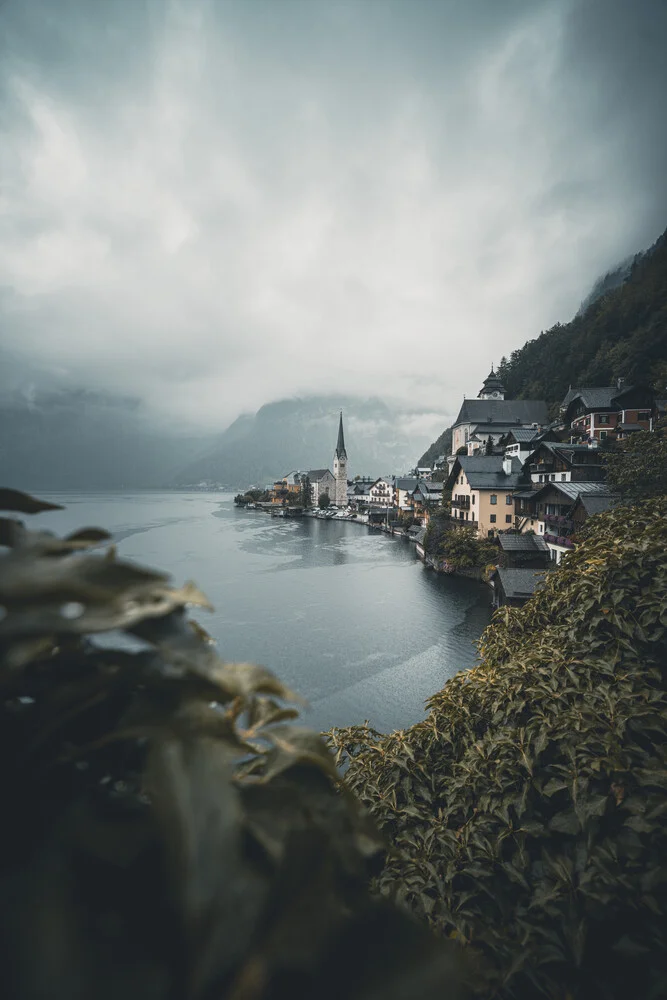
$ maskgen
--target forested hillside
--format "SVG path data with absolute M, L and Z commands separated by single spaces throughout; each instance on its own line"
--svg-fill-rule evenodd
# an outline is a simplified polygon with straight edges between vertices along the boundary
M 562 399 L 570 385 L 608 385 L 621 376 L 629 382 L 647 382 L 661 391 L 667 382 L 667 230 L 648 252 L 635 258 L 625 282 L 602 295 L 569 323 L 556 325 L 514 352 L 509 359 L 503 359 L 498 369 L 509 397 L 543 399 L 555 404 Z
M 579 313 L 569 323 L 559 323 L 502 360 L 498 368 L 508 398 L 545 399 L 556 408 L 571 385 L 610 385 L 621 376 L 629 382 L 647 383 L 662 393 L 667 385 L 667 229 L 651 248 L 597 281 Z M 451 428 L 447 428 L 417 461 L 419 465 L 428 465 L 443 452 L 451 439 Z

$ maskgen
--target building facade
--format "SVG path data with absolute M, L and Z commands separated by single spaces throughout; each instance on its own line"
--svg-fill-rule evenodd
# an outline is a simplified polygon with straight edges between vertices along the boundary
M 514 523 L 514 492 L 524 483 L 524 474 L 521 463 L 515 458 L 493 455 L 485 456 L 457 456 L 445 486 L 444 495 L 451 495 L 451 517 L 458 523 L 474 525 L 480 538 L 493 537 L 500 531 L 512 530 Z

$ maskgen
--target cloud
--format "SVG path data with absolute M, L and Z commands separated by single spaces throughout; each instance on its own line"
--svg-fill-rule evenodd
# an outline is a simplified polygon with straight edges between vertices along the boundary
M 475 393 L 490 364 L 557 320 L 568 320 L 598 274 L 653 239 L 665 225 L 665 148 L 660 109 L 666 75 L 655 40 L 664 5 L 640 0 L 627 17 L 620 2 L 582 4 L 563 0 L 499 3 L 359 2 L 113 2 L 10 0 L 2 8 L 0 176 L 0 307 L 5 357 L 76 384 L 139 395 L 156 415 L 217 428 L 271 399 L 306 393 L 350 392 L 399 400 L 423 413 L 453 413 L 464 393 Z

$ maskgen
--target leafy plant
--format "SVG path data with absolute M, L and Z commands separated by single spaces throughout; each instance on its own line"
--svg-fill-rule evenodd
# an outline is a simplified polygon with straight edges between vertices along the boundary
M 383 843 L 350 794 L 337 792 L 335 763 L 318 735 L 295 725 L 299 699 L 263 667 L 222 661 L 204 630 L 186 615 L 188 605 L 207 607 L 207 600 L 192 583 L 175 589 L 164 574 L 117 559 L 108 533 L 88 527 L 64 539 L 29 531 L 14 517 L 0 518 L 0 736 L 0 782 L 3 809 L 0 833 L 0 980 L 8 1000 L 89 1000 L 206 1000 L 353 999 L 460 996 L 459 959 L 403 913 L 369 894 L 368 878 L 382 860 Z M 0 509 L 29 515 L 55 507 L 12 490 L 0 490 Z
M 632 435 L 622 446 L 618 445 L 614 451 L 605 456 L 605 463 L 607 467 L 607 480 L 612 490 L 626 497 L 639 499 L 667 494 L 667 421 L 663 420 L 657 426 L 654 432 L 640 431 Z
M 667 994 L 667 697 L 667 497 L 630 508 L 620 507 L 590 519 L 583 540 L 523 608 L 500 608 L 480 641 L 481 664 L 452 678 L 428 703 L 428 718 L 408 730 L 384 736 L 364 726 L 329 733 L 348 788 L 358 795 L 395 849 L 374 884 L 379 894 L 396 899 L 443 935 L 463 942 L 470 953 L 483 957 L 486 974 L 476 985 L 479 995 L 507 998 L 596 998 L 661 997 Z

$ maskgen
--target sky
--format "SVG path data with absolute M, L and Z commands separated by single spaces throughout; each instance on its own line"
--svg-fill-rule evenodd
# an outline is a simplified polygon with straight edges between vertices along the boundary
M 475 395 L 491 364 L 553 324 L 570 319 L 596 278 L 628 255 L 651 244 L 667 225 L 667 129 L 665 124 L 667 4 L 659 0 L 162 0 L 0 0 L 0 386 L 32 392 L 53 383 L 137 396 L 158 420 L 212 430 L 272 400 L 298 395 L 343 392 L 392 400 L 437 417 L 457 412 L 463 395 Z

